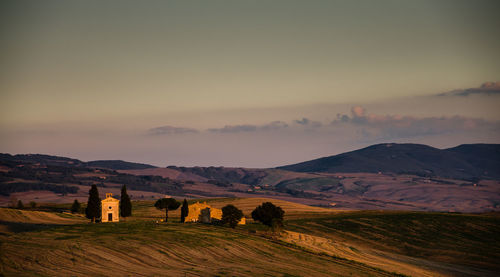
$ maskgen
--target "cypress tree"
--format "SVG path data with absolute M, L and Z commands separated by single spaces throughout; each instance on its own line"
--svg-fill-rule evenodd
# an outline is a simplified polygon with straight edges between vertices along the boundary
M 74 213 L 78 213 L 80 210 L 81 206 L 77 199 L 75 199 L 71 207 L 71 212 Z
M 128 194 L 127 195 L 127 190 L 126 185 L 123 185 L 121 190 L 121 194 L 120 209 L 121 216 L 125 218 L 131 216 L 132 208 L 132 206 L 130 198 Z
M 90 222 L 96 222 L 96 218 L 100 218 L 101 216 L 101 202 L 98 191 L 97 187 L 94 183 L 89 191 L 89 196 L 86 211 L 86 217 L 92 221 Z
M 18 200 L 17 204 L 17 208 L 20 209 L 24 209 L 24 205 L 21 200 Z
M 184 223 L 185 221 L 186 216 L 187 218 L 189 211 L 188 204 L 186 200 L 187 199 L 184 199 L 183 204 L 181 208 L 181 223 Z

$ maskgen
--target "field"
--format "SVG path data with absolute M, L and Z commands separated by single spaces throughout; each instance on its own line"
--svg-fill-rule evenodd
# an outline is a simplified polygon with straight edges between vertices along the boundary
M 59 212 L 70 206 L 65 204 L 41 206 L 39 211 L 0 209 L 0 247 L 1 273 L 6 276 L 85 276 L 159 275 L 176 276 L 402 276 L 494 276 L 493 272 L 498 271 L 499 236 L 500 220 L 497 214 L 481 215 L 472 215 L 402 212 L 371 212 L 335 211 L 283 201 L 270 200 L 286 210 L 285 229 L 280 235 L 273 233 L 264 226 L 249 220 L 247 225 L 231 229 L 226 227 L 200 224 L 179 224 L 179 210 L 170 212 L 169 223 L 157 223 L 165 213 L 154 208 L 152 201 L 134 201 L 134 215 L 119 223 L 90 224 L 82 216 Z M 248 218 L 252 208 L 269 199 L 243 198 L 201 199 L 216 207 L 221 207 L 230 203 L 240 207 Z

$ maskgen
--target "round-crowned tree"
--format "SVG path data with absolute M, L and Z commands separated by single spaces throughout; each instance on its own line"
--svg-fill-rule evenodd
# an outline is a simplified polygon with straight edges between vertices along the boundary
M 243 212 L 239 209 L 237 208 L 233 205 L 229 204 L 222 208 L 222 223 L 224 224 L 228 223 L 231 228 L 235 228 L 243 216 Z
M 157 200 L 155 204 L 154 205 L 156 208 L 160 210 L 165 209 L 166 211 L 165 218 L 165 222 L 169 221 L 168 220 L 168 211 L 171 210 L 175 210 L 180 207 L 180 202 L 177 201 L 173 198 L 163 198 L 158 200 Z
M 278 226 L 282 225 L 283 220 L 284 212 L 281 207 L 276 206 L 270 202 L 265 202 L 256 208 L 251 214 L 252 218 L 256 221 L 262 222 L 264 224 L 268 226 L 273 227 L 273 225 Z

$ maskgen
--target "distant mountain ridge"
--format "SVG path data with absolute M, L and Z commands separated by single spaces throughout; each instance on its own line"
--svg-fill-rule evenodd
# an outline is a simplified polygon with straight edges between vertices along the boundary
M 487 178 L 494 179 L 500 179 L 500 144 L 466 144 L 446 149 L 440 149 L 420 144 L 409 144 L 385 143 L 371 146 L 361 149 L 336 155 L 279 167 L 277 169 L 299 172 L 342 172 L 395 173 L 400 174 L 404 173 L 428 176 L 437 176 L 461 179 Z
M 411 174 L 423 176 L 438 176 L 442 177 L 469 180 L 480 178 L 495 179 L 500 179 L 500 144 L 465 144 L 446 149 L 440 149 L 420 144 L 409 144 L 385 143 L 371 146 L 357 150 L 336 155 L 284 166 L 276 167 L 278 169 L 296 172 L 309 172 L 332 173 L 340 172 L 351 173 L 363 172 L 370 173 L 379 173 Z M 20 154 L 16 155 L 0 154 L 0 163 L 18 162 L 23 163 L 37 163 L 54 166 L 66 166 L 89 167 L 117 170 L 132 170 L 153 169 L 158 167 L 148 164 L 136 163 L 119 160 L 100 160 L 85 162 L 76 159 L 39 154 Z M 224 180 L 230 182 L 241 182 L 255 185 L 264 176 L 258 171 L 241 168 L 205 167 L 180 167 L 170 166 L 169 168 L 182 172 L 188 172 L 209 179 Z
M 138 163 L 130 162 L 119 160 L 100 160 L 85 162 L 75 159 L 64 157 L 55 156 L 40 154 L 19 154 L 15 155 L 0 153 L 0 162 L 9 163 L 7 162 L 22 163 L 28 163 L 33 164 L 37 163 L 45 165 L 56 166 L 67 166 L 90 167 L 101 168 L 115 170 L 124 170 L 141 169 L 156 168 L 155 166 L 147 164 Z
M 148 164 L 136 163 L 119 160 L 98 160 L 96 161 L 91 161 L 84 163 L 89 167 L 94 167 L 110 169 L 115 170 L 128 170 L 143 169 L 156 168 L 156 166 L 153 166 Z

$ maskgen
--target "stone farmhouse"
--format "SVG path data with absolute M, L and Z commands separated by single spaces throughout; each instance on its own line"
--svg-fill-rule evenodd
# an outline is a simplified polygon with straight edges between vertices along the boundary
M 211 223 L 213 219 L 220 220 L 222 219 L 222 210 L 220 209 L 214 208 L 209 205 L 205 202 L 201 203 L 197 202 L 194 204 L 189 205 L 189 210 L 188 215 L 185 219 L 185 222 L 194 222 Z M 246 220 L 243 216 L 238 224 L 246 224 Z

